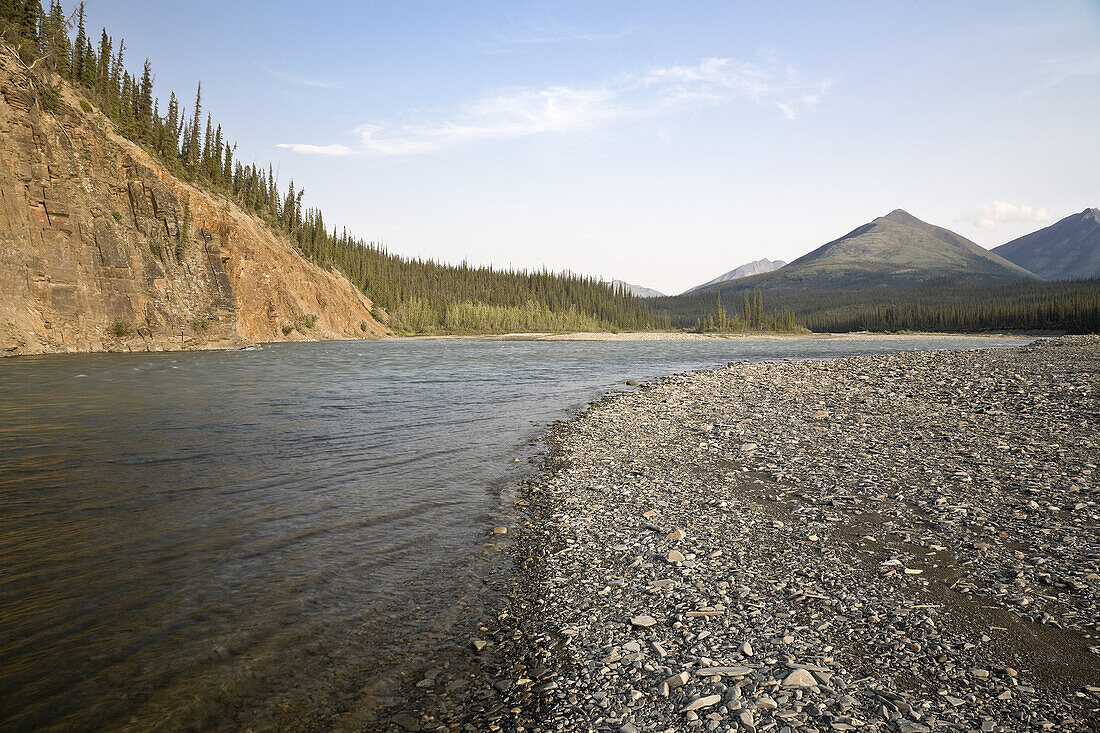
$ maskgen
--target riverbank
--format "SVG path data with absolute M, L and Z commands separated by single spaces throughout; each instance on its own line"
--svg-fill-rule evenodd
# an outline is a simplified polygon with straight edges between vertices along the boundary
M 662 379 L 631 393 L 611 395 L 550 433 L 544 471 L 532 478 L 518 502 L 527 519 L 512 531 L 515 568 L 511 603 L 484 652 L 502 700 L 487 711 L 495 726 L 506 730 L 859 730 L 870 731 L 1094 729 L 1100 719 L 1100 493 L 1097 486 L 1100 374 L 1100 338 L 1066 337 L 1019 349 L 913 353 L 823 361 L 730 364 L 727 368 Z
M 900 340 L 923 337 L 971 339 L 976 338 L 1000 339 L 1018 337 L 1025 334 L 982 333 L 978 334 L 952 333 L 887 333 L 862 332 L 848 333 L 785 333 L 763 332 L 741 333 L 701 333 L 681 331 L 653 331 L 643 332 L 511 333 L 507 334 L 411 336 L 390 336 L 395 339 L 440 340 L 525 341 L 570 342 L 582 341 L 595 342 L 654 341 L 709 341 L 739 339 L 800 340 Z
M 107 340 L 97 348 L 58 349 L 43 351 L 0 350 L 0 357 L 37 356 L 60 354 L 117 353 L 170 353 L 196 351 L 231 351 L 284 343 L 372 340 L 422 341 L 598 342 L 700 342 L 745 339 L 760 339 L 784 341 L 813 340 L 875 340 L 886 341 L 928 337 L 946 339 L 973 339 L 978 338 L 994 340 L 1024 336 L 1044 336 L 1052 334 L 1004 333 L 881 333 L 867 332 L 845 333 L 707 333 L 654 331 L 650 332 L 593 332 L 478 334 L 456 335 L 375 335 L 362 339 L 347 336 L 314 338 L 292 331 L 286 339 L 281 341 L 252 341 L 240 339 L 201 340 L 186 336 L 185 340 L 153 343 L 141 338 L 139 334 L 123 339 Z

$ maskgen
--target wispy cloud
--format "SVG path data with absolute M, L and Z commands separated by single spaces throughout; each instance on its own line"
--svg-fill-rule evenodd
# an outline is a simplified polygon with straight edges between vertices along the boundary
M 973 219 L 973 223 L 980 228 L 989 229 L 997 228 L 1004 224 L 1032 222 L 1044 222 L 1052 219 L 1050 212 L 1044 208 L 1037 208 L 1027 205 L 1017 205 L 1001 201 L 982 205 Z
M 506 50 L 512 47 L 519 47 L 550 44 L 577 43 L 595 42 L 620 39 L 629 35 L 633 31 L 629 28 L 603 32 L 582 30 L 564 25 L 552 18 L 547 17 L 539 20 L 528 20 L 495 40 L 490 50 Z
M 349 147 L 339 144 L 322 145 L 302 144 L 279 144 L 278 147 L 290 150 L 296 153 L 335 156 L 344 156 L 353 154 L 355 151 Z
M 807 79 L 795 66 L 762 65 L 722 58 L 707 58 L 694 65 L 675 65 L 582 87 L 557 85 L 541 89 L 515 89 L 475 100 L 438 119 L 399 125 L 370 123 L 353 130 L 356 146 L 288 143 L 278 146 L 300 153 L 391 156 L 429 153 L 480 141 L 510 140 L 541 135 L 583 132 L 620 120 L 668 115 L 744 101 L 777 111 L 788 121 L 821 103 L 834 83 L 828 78 Z
M 1086 53 L 1066 54 L 1046 58 L 1041 66 L 1049 85 L 1054 85 L 1073 78 L 1100 75 L 1100 52 L 1090 52 Z
M 338 86 L 338 82 L 330 80 L 314 78 L 305 76 L 295 73 L 282 71 L 260 64 L 260 68 L 272 76 L 284 82 L 295 86 L 299 86 L 319 88 L 334 88 Z

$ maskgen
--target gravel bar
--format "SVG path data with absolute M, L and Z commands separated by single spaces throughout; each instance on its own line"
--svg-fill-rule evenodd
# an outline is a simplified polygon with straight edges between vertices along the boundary
M 518 523 L 508 534 L 514 559 L 511 600 L 481 639 L 472 640 L 493 689 L 476 716 L 449 728 L 540 731 L 933 731 L 1097 730 L 1100 725 L 1100 499 L 1097 468 L 1100 433 L 1100 338 L 1063 336 L 1022 348 L 910 353 L 819 361 L 745 363 L 658 380 L 635 391 L 610 395 L 550 432 L 543 466 L 520 493 Z

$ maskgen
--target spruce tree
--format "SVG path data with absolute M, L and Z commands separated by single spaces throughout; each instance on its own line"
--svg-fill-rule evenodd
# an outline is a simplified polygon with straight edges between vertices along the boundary
M 199 158 L 201 151 L 199 147 L 199 127 L 201 120 L 201 80 L 198 84 L 193 115 L 189 128 L 189 134 L 187 138 L 185 160 L 189 172 L 193 178 L 199 162 Z
M 77 27 L 78 29 L 76 37 L 73 44 L 73 56 L 71 66 L 71 78 L 83 84 L 87 83 L 84 76 L 85 54 L 85 47 L 88 42 L 85 27 L 85 18 L 84 3 L 80 2 L 77 12 L 78 23 Z
M 154 118 L 153 111 L 153 91 L 154 78 L 151 71 L 151 63 L 147 57 L 144 63 L 143 72 L 140 84 L 138 118 L 143 134 L 148 135 L 152 128 Z
M 42 49 L 40 30 L 43 12 L 40 0 L 24 0 L 20 31 L 22 36 L 22 43 L 20 49 L 24 61 L 29 61 L 41 55 Z
M 163 147 L 162 154 L 168 154 L 170 150 L 172 159 L 179 157 L 180 113 L 178 101 L 174 92 L 171 92 L 169 102 L 167 116 L 165 120 L 165 142 Z

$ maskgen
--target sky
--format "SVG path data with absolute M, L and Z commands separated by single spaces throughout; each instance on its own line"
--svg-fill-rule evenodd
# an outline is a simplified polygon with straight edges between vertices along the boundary
M 802 2 L 341 2 L 88 0 L 88 26 L 125 39 L 127 67 L 138 70 L 145 56 L 152 62 L 161 109 L 172 89 L 189 108 L 201 79 L 204 105 L 238 145 L 238 159 L 276 165 L 280 179 L 305 188 L 305 204 L 323 209 L 326 220 L 402 255 L 504 267 L 566 269 L 677 293 L 759 257 L 792 260 L 897 207 L 991 248 L 1100 202 L 1100 1 Z

